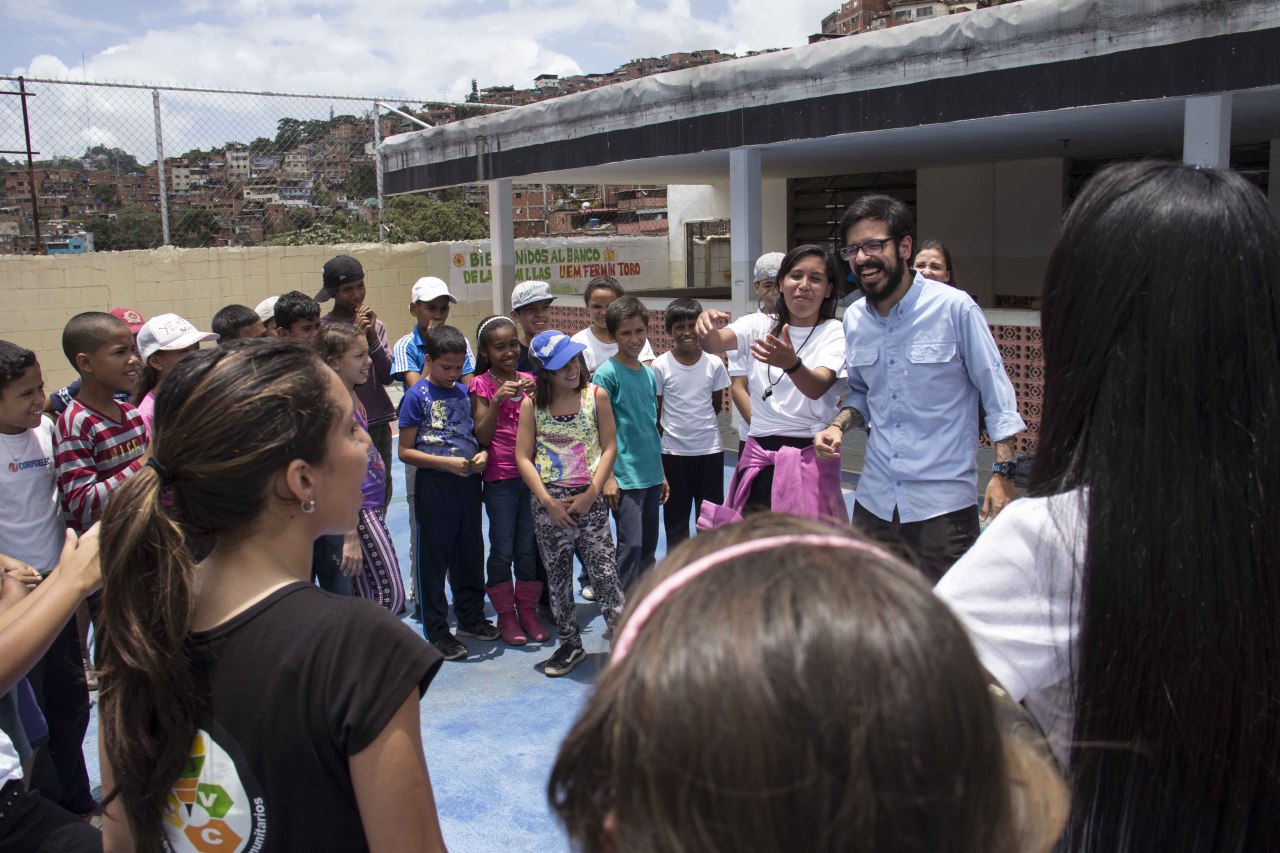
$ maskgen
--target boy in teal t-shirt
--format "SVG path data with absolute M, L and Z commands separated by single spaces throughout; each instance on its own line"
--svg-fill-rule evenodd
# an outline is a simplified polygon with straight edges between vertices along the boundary
M 653 371 L 638 359 L 647 342 L 648 312 L 638 298 L 624 296 L 610 304 L 605 316 L 607 329 L 618 345 L 618 352 L 595 371 L 591 380 L 609 394 L 615 417 L 618 450 L 613 475 L 605 485 L 604 497 L 612 510 L 617 530 L 617 564 L 619 578 L 625 590 L 654 563 L 658 536 L 660 507 L 667 499 L 667 486 L 661 463 L 661 441 L 657 421 L 657 386 Z

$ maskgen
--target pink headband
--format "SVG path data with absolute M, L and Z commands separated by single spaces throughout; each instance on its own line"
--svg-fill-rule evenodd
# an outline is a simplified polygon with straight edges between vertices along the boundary
M 883 559 L 894 559 L 888 552 L 867 542 L 842 536 L 809 534 L 793 534 L 767 537 L 742 542 L 697 559 L 678 570 L 663 580 L 639 603 L 614 643 L 610 665 L 615 665 L 625 657 L 639 632 L 657 608 L 681 587 L 712 568 L 735 558 L 791 545 L 837 548 L 873 554 Z

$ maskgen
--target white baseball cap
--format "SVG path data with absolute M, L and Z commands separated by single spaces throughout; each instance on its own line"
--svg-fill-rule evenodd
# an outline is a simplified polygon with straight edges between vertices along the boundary
M 512 310 L 518 310 L 529 305 L 545 301 L 552 301 L 557 297 L 550 291 L 550 285 L 546 282 L 533 280 L 517 284 L 512 293 Z
M 755 261 L 753 283 L 758 283 L 762 281 L 776 281 L 783 260 L 785 256 L 782 252 L 771 252 L 763 255 Z
M 150 356 L 160 351 L 181 350 L 202 342 L 218 340 L 220 336 L 214 333 L 198 331 L 190 322 L 175 314 L 170 313 L 158 315 L 146 322 L 138 333 L 137 344 L 144 364 Z
M 418 279 L 412 287 L 411 296 L 411 302 L 430 302 L 443 296 L 448 297 L 451 303 L 457 304 L 458 300 L 450 292 L 447 284 L 441 278 L 426 276 Z
M 263 300 L 256 306 L 255 311 L 264 325 L 274 319 L 274 311 L 275 305 L 280 296 L 272 296 Z

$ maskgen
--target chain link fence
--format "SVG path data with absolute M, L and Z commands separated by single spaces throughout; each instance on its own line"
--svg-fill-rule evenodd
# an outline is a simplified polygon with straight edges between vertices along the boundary
M 385 136 L 419 129 L 436 102 L 333 95 L 311 95 L 64 81 L 0 76 L 0 171 L 4 180 L 0 202 L 0 253 L 34 253 L 151 248 L 165 244 L 188 247 L 258 245 L 304 229 L 329 225 L 353 239 L 380 240 L 382 197 L 376 147 Z

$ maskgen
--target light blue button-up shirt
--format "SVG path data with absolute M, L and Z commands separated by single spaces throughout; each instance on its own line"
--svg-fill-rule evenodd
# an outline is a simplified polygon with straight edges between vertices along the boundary
M 986 410 L 986 428 L 993 441 L 1000 441 L 1026 429 L 1017 409 L 1015 394 L 981 309 L 964 291 L 917 276 L 905 295 L 884 318 L 864 297 L 850 306 L 844 314 L 848 393 L 844 405 L 856 408 L 872 426 L 856 496 L 857 503 L 881 519 L 890 521 L 896 506 L 901 522 L 917 522 L 974 505 L 977 501 L 977 411 L 980 394 Z

